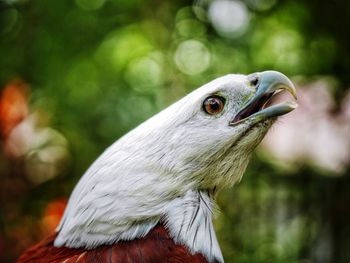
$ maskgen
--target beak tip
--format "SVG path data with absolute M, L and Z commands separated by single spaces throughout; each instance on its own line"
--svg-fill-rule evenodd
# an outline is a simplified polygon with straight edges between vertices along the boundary
M 262 81 L 265 81 L 267 86 L 270 86 L 269 91 L 273 91 L 278 90 L 278 88 L 282 87 L 286 90 L 292 95 L 295 100 L 297 100 L 297 94 L 296 89 L 294 85 L 290 79 L 282 73 L 281 73 L 277 71 L 263 71 L 265 72 L 260 72 L 259 75 L 261 77 Z
M 294 85 L 293 84 L 290 88 L 292 92 L 291 93 L 294 99 L 297 100 L 298 100 L 297 95 L 296 89 Z

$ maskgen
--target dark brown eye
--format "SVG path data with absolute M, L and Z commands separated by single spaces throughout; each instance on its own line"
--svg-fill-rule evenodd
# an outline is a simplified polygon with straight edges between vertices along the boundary
M 225 102 L 225 100 L 223 97 L 217 96 L 211 96 L 207 98 L 206 98 L 204 102 L 203 103 L 203 109 L 207 114 L 214 115 L 219 113 L 223 110 Z

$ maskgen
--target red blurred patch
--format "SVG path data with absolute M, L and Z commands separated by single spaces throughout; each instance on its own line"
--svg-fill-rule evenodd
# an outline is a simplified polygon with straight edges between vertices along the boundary
M 0 130 L 2 138 L 6 138 L 14 127 L 19 123 L 27 116 L 29 111 L 28 106 L 28 98 L 29 86 L 21 80 L 17 79 L 10 82 L 6 85 L 1 95 L 0 100 Z
M 44 215 L 41 221 L 42 230 L 43 232 L 43 236 L 47 235 L 52 234 L 58 225 L 64 212 L 65 208 L 67 204 L 67 199 L 63 198 L 59 199 L 57 199 L 53 201 L 48 204 L 45 210 Z

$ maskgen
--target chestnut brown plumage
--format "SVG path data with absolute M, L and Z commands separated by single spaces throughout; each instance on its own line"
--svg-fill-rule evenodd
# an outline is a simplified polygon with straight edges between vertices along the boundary
M 93 263 L 133 263 L 137 262 L 150 263 L 164 262 L 173 263 L 203 263 L 208 261 L 200 253 L 192 255 L 184 245 L 175 244 L 173 240 L 169 235 L 163 225 L 159 224 L 154 228 L 143 238 L 137 239 L 130 241 L 121 241 L 116 244 L 101 246 L 91 250 L 79 249 L 75 249 L 64 247 L 55 247 L 53 244 L 56 234 L 50 236 L 41 242 L 29 249 L 18 259 L 17 263 L 46 263 L 50 262 L 55 263 L 61 262 L 68 263 L 80 262 L 81 263 L 89 262 Z

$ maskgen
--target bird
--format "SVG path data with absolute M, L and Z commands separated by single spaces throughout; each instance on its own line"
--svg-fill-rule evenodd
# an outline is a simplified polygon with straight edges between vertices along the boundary
M 219 77 L 196 89 L 138 126 L 120 138 L 104 151 L 83 175 L 73 190 L 62 218 L 55 233 L 27 250 L 20 257 L 17 262 L 163 262 L 224 262 L 212 221 L 217 207 L 215 200 L 221 189 L 232 186 L 241 180 L 254 150 L 279 116 L 289 113 L 297 107 L 295 87 L 289 78 L 279 72 L 270 70 L 247 75 L 239 74 L 230 74 Z M 289 92 L 295 99 L 276 104 L 267 105 L 268 101 L 280 91 Z

